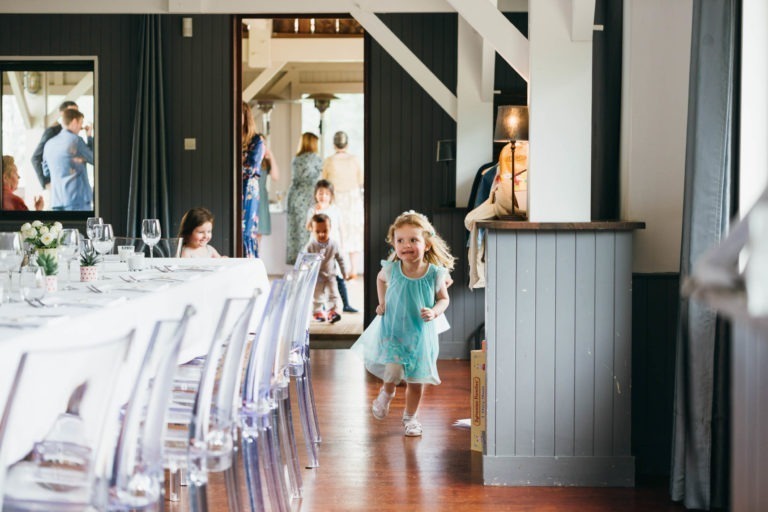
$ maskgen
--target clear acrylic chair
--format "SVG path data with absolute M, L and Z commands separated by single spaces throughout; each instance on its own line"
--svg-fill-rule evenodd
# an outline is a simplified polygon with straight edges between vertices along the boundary
M 190 508 L 194 512 L 207 510 L 207 472 L 224 472 L 228 490 L 237 479 L 236 467 L 232 465 L 233 449 L 235 439 L 236 416 L 243 362 L 248 332 L 259 290 L 250 298 L 229 298 L 224 305 L 208 353 L 203 362 L 192 405 L 174 396 L 169 404 L 168 417 L 168 430 L 165 437 L 165 467 L 177 476 L 180 469 L 187 469 Z M 230 510 L 239 510 L 239 503 L 230 501 Z M 176 373 L 176 385 L 185 378 Z M 228 493 L 229 500 L 236 500 L 238 495 Z M 170 491 L 178 494 L 178 487 Z
M 291 350 L 289 372 L 295 379 L 301 424 L 304 432 L 305 444 L 308 456 L 307 467 L 318 467 L 317 444 L 321 442 L 317 413 L 311 376 L 309 327 L 311 317 L 313 292 L 317 280 L 322 259 L 319 254 L 309 253 L 300 253 L 296 260 L 295 269 L 306 268 L 308 272 L 299 294 L 303 302 L 297 306 Z
M 120 407 L 114 393 L 116 376 L 120 374 L 130 348 L 134 333 L 130 331 L 126 335 L 95 344 L 58 350 L 30 351 L 21 357 L 0 422 L 0 503 L 3 511 L 28 511 L 35 510 L 56 511 L 105 510 L 110 463 L 114 452 Z
M 155 325 L 122 420 L 110 483 L 108 511 L 126 511 L 131 510 L 162 511 L 163 469 L 163 440 L 166 429 L 166 413 L 181 345 L 189 320 L 195 313 L 193 306 L 187 306 L 180 320 L 159 320 Z
M 274 411 L 276 407 L 272 387 L 276 358 L 290 286 L 286 278 L 272 281 L 269 295 L 249 353 L 242 385 L 242 405 L 240 411 L 240 422 L 242 438 L 242 451 L 250 508 L 252 512 L 267 510 L 282 512 L 290 510 L 290 499 L 285 478 L 284 464 L 281 454 Z
M 152 253 L 154 257 L 169 258 L 176 258 L 181 256 L 182 239 L 177 237 L 171 237 L 169 238 L 161 238 L 156 245 L 152 246 Z M 148 245 L 146 248 L 148 254 L 149 249 Z

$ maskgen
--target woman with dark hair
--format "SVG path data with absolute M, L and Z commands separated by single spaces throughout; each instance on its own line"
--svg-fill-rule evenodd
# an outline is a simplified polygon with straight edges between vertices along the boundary
M 262 136 L 257 133 L 255 121 L 250 107 L 247 103 L 242 102 L 242 159 L 241 163 L 242 171 L 242 232 L 243 256 L 251 258 L 258 257 L 258 232 L 259 210 L 259 181 L 262 162 L 265 152 L 265 146 Z
M 314 187 L 320 176 L 322 169 L 322 160 L 318 153 L 318 137 L 310 132 L 305 132 L 301 137 L 297 153 L 291 163 L 291 185 L 288 192 L 287 203 L 287 220 L 288 224 L 286 250 L 286 263 L 292 265 L 295 261 L 298 254 L 307 243 L 309 236 L 306 226 L 305 214 L 314 203 Z

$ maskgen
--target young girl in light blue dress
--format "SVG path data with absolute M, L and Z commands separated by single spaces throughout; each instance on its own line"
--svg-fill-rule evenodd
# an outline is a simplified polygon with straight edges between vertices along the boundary
M 424 215 L 413 211 L 409 211 L 398 216 L 388 230 L 387 241 L 394 250 L 389 259 L 382 262 L 382 268 L 377 277 L 378 306 L 376 310 L 377 316 L 351 349 L 362 354 L 367 370 L 384 382 L 371 407 L 376 420 L 386 417 L 398 383 L 406 381 L 405 408 L 402 420 L 406 436 L 422 436 L 422 426 L 417 416 L 424 384 L 441 384 L 436 365 L 439 350 L 437 318 L 447 309 L 449 302 L 447 288 L 450 283 L 449 271 L 453 269 L 455 258 L 451 255 L 447 245 Z

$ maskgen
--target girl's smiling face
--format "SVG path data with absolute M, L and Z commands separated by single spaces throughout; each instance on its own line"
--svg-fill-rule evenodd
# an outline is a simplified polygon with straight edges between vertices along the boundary
M 212 222 L 204 222 L 204 223 L 195 228 L 190 235 L 186 245 L 192 249 L 198 249 L 206 246 L 210 240 L 212 235 Z
M 407 224 L 395 229 L 393 239 L 394 246 L 398 259 L 404 262 L 413 263 L 424 261 L 424 257 L 425 253 L 430 247 L 425 240 L 422 229 L 416 226 Z
M 318 204 L 322 205 L 325 207 L 329 206 L 333 197 L 329 188 L 321 187 L 316 190 L 315 194 L 315 198 Z

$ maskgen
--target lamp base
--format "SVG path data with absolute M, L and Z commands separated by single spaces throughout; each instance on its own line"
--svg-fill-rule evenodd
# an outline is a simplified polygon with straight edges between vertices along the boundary
M 511 214 L 509 215 L 503 215 L 496 217 L 500 220 L 505 220 L 510 221 L 508 220 L 517 221 L 527 221 L 528 219 L 527 214 Z

